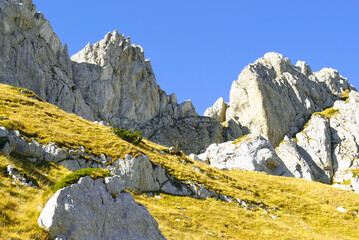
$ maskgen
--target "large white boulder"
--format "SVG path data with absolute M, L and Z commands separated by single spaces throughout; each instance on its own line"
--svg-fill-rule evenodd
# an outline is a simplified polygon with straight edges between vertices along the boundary
M 252 171 L 263 171 L 268 173 L 272 173 L 272 170 L 278 167 L 281 163 L 281 162 L 274 150 L 272 146 L 266 138 L 261 135 L 249 134 L 249 135 L 242 137 L 237 143 L 230 141 L 224 143 L 211 145 L 207 148 L 206 152 L 198 156 L 201 160 L 209 163 L 210 165 L 219 169 L 234 169 Z
M 161 187 L 168 179 L 165 169 L 164 169 L 159 166 L 152 163 L 149 159 L 147 155 L 141 155 L 133 157 L 132 155 L 127 154 L 125 159 L 117 159 L 112 165 L 108 166 L 108 170 L 113 174 L 120 177 L 121 185 L 128 189 L 132 190 L 139 193 L 145 192 L 160 191 Z
M 97 240 L 98 239 L 122 239 L 165 239 L 158 228 L 158 224 L 143 205 L 135 202 L 131 194 L 125 192 L 118 177 L 114 177 L 94 180 L 89 177 L 83 177 L 77 183 L 57 191 L 54 195 L 47 203 L 42 211 L 38 220 L 38 224 L 49 232 L 52 238 L 60 240 L 75 239 Z

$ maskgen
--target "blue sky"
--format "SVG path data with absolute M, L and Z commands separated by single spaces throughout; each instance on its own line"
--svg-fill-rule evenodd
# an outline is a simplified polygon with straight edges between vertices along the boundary
M 294 65 L 297 60 L 304 60 L 310 65 L 313 71 L 318 71 L 324 67 L 335 68 L 355 86 L 359 89 L 359 1 L 355 0 L 332 1 L 276 0 L 250 0 L 246 1 L 232 0 L 135 0 L 128 1 L 116 0 L 64 0 L 58 1 L 32 0 L 37 6 L 37 10 L 43 12 L 64 44 L 68 44 L 70 55 L 80 51 L 88 42 L 92 44 L 102 39 L 106 33 L 115 30 L 131 37 L 131 42 L 144 48 L 146 58 L 150 58 L 158 83 L 168 94 L 175 92 L 180 103 L 190 98 L 200 115 L 221 96 L 228 102 L 231 83 L 236 79 L 243 68 L 270 51 L 278 52 L 289 58 Z

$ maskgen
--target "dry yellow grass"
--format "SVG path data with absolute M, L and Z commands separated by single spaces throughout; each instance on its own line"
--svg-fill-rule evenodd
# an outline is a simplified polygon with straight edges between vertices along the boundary
M 46 202 L 46 198 L 43 198 L 43 194 L 56 182 L 70 172 L 64 168 L 51 163 L 47 163 L 43 162 L 38 164 L 31 164 L 28 160 L 17 157 L 6 157 L 0 151 L 0 235 L 0 239 L 48 239 L 48 235 L 37 225 L 37 219 L 43 206 Z M 39 186 L 38 189 L 17 184 L 6 175 L 6 168 L 9 164 L 24 172 L 28 175 L 36 179 Z
M 213 199 L 201 200 L 185 197 L 178 197 L 161 194 L 162 198 L 154 198 L 143 195 L 135 195 L 135 199 L 144 204 L 158 221 L 163 232 L 168 239 L 319 239 L 359 239 L 359 233 L 357 229 L 359 218 L 355 211 L 359 211 L 359 195 L 352 192 L 336 189 L 328 185 L 298 179 L 273 176 L 250 172 L 230 171 L 229 173 L 245 186 L 254 191 L 264 201 L 272 206 L 276 206 L 277 210 L 270 209 L 268 214 L 264 213 L 262 209 L 248 210 L 239 207 L 234 203 L 221 202 Z M 342 214 L 337 209 L 340 205 L 348 211 Z M 271 213 L 278 218 L 272 220 Z
M 234 171 L 221 171 L 183 156 L 162 155 L 152 149 L 162 150 L 167 148 L 145 140 L 142 144 L 136 146 L 124 141 L 111 132 L 110 128 L 98 125 L 80 118 L 73 114 L 69 114 L 50 104 L 40 101 L 31 93 L 22 93 L 16 88 L 0 84 L 0 126 L 18 130 L 30 138 L 34 138 L 41 143 L 52 141 L 65 148 L 76 148 L 83 145 L 90 154 L 100 155 L 102 153 L 115 157 L 120 157 L 129 152 L 135 153 L 142 152 L 148 155 L 151 161 L 158 163 L 179 179 L 196 181 L 217 192 L 233 197 L 255 202 L 260 201 L 269 207 L 268 212 L 280 218 L 273 219 L 261 209 L 245 210 L 233 204 L 212 199 L 200 200 L 192 198 L 163 195 L 160 199 L 148 197 L 144 195 L 135 195 L 136 199 L 146 205 L 157 220 L 164 235 L 169 239 L 317 239 L 359 239 L 358 229 L 359 217 L 353 213 L 359 210 L 359 194 L 337 189 L 327 185 L 296 179 L 271 176 L 261 173 Z M 21 158 L 7 158 L 0 154 L 0 166 L 2 170 L 0 177 L 0 197 L 5 200 L 0 203 L 1 220 L 0 231 L 0 239 L 39 239 L 44 232 L 37 227 L 36 221 L 39 213 L 38 206 L 43 206 L 48 196 L 43 194 L 69 171 L 54 164 L 43 163 L 33 164 Z M 41 188 L 35 189 L 22 187 L 16 188 L 4 173 L 4 168 L 9 163 L 23 170 L 39 182 Z M 335 209 L 340 205 L 349 211 L 341 213 Z

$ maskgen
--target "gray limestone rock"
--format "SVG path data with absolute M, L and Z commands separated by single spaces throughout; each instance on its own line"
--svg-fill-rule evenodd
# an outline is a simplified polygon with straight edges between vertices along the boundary
M 295 139 L 286 139 L 280 143 L 276 150 L 278 155 L 293 176 L 327 183 L 331 183 L 333 179 L 339 184 L 349 180 L 353 181 L 353 186 L 344 186 L 344 188 L 354 188 L 356 180 L 352 178 L 353 174 L 349 170 L 359 168 L 358 154 L 359 138 L 359 114 L 357 110 L 359 107 L 359 93 L 356 91 L 350 91 L 348 101 L 343 101 L 339 100 L 335 102 L 333 107 L 334 115 L 329 118 L 316 114 L 314 114 L 303 130 L 297 134 Z M 277 171 L 278 175 L 291 176 L 286 173 L 281 174 Z
M 346 79 L 340 76 L 338 72 L 332 69 L 323 69 L 319 72 L 313 74 L 306 62 L 298 62 L 296 66 L 292 65 L 289 59 L 277 53 L 267 53 L 264 57 L 257 60 L 256 62 L 245 67 L 239 76 L 237 81 L 233 82 L 230 93 L 230 98 L 229 107 L 226 114 L 226 121 L 232 119 L 241 125 L 244 134 L 251 133 L 262 134 L 268 138 L 273 146 L 277 146 L 284 136 L 290 134 L 292 138 L 304 125 L 305 121 L 311 114 L 324 108 L 331 107 L 336 99 L 339 99 L 339 94 L 343 92 L 347 89 L 351 90 L 355 88 L 350 85 Z
M 37 187 L 36 183 L 33 183 L 31 179 L 25 174 L 21 172 L 17 169 L 14 167 L 10 165 L 8 165 L 6 169 L 6 171 L 10 178 L 17 182 L 18 183 L 26 186 L 29 187 L 31 186 L 37 188 Z
M 166 146 L 172 146 L 183 151 L 186 154 L 194 153 L 198 154 L 205 151 L 208 146 L 213 143 L 220 143 L 224 141 L 223 134 L 223 126 L 218 123 L 220 122 L 208 117 L 200 117 L 200 116 L 177 119 L 167 116 L 168 117 L 155 118 L 142 127 L 143 131 L 143 136 L 154 142 L 160 143 Z
M 205 116 L 211 117 L 220 122 L 222 122 L 226 121 L 226 111 L 228 107 L 228 104 L 224 102 L 224 100 L 221 96 L 214 104 L 212 107 L 206 109 L 205 113 L 202 115 Z
M 84 49 L 70 58 L 68 54 L 67 46 L 63 47 L 61 42 L 42 13 L 37 13 L 36 9 L 31 0 L 27 0 L 25 5 L 21 0 L 1 0 L 0 5 L 0 47 L 0 83 L 26 88 L 35 92 L 40 98 L 58 106 L 68 112 L 72 112 L 91 121 L 106 122 L 115 127 L 140 130 L 147 128 L 149 122 L 156 118 L 163 119 L 163 124 L 151 127 L 155 131 L 162 127 L 170 125 L 173 120 L 167 121 L 168 117 L 175 120 L 188 119 L 187 122 L 194 122 L 190 126 L 183 124 L 181 128 L 190 134 L 192 125 L 196 125 L 201 137 L 207 137 L 213 133 L 212 129 L 220 128 L 213 123 L 212 128 L 208 130 L 208 120 L 195 119 L 197 114 L 190 100 L 178 104 L 176 94 L 167 95 L 158 85 L 149 60 L 145 59 L 144 52 L 141 47 L 130 43 L 130 39 L 121 35 L 116 31 L 107 34 L 104 39 L 92 45 L 88 44 Z M 196 152 L 221 138 L 222 132 L 216 132 L 217 136 L 205 140 Z M 181 147 L 196 140 L 189 134 L 178 142 L 173 143 Z M 162 144 L 168 144 L 165 132 L 163 136 L 158 135 L 153 139 Z
M 198 156 L 202 161 L 209 162 L 210 165 L 218 168 L 219 169 L 235 169 L 251 171 L 263 171 L 268 173 L 272 173 L 272 170 L 278 167 L 281 163 L 281 162 L 274 150 L 272 146 L 266 138 L 261 135 L 250 134 L 243 137 L 236 143 L 231 141 L 219 144 L 213 144 L 208 147 L 205 153 Z
M 108 123 L 115 127 L 130 129 L 146 130 L 144 137 L 151 138 L 154 132 L 158 132 L 152 140 L 168 146 L 177 145 L 182 150 L 187 150 L 184 146 L 191 145 L 190 150 L 200 151 L 211 143 L 221 141 L 222 135 L 221 129 L 218 123 L 211 122 L 209 127 L 208 119 L 199 118 L 190 100 L 178 104 L 176 94 L 167 95 L 158 85 L 149 60 L 145 60 L 144 51 L 140 46 L 132 44 L 129 39 L 115 31 L 106 35 L 104 39 L 92 45 L 88 44 L 85 48 L 70 58 L 68 54 L 67 46 L 63 47 L 61 42 L 42 13 L 37 13 L 35 5 L 29 0 L 25 4 L 19 0 L 2 1 L 0 3 L 0 33 L 1 37 L 0 42 L 0 83 L 26 88 L 33 91 L 41 98 L 59 107 L 68 112 L 72 112 L 89 120 Z M 174 135 L 172 129 L 167 128 L 168 134 L 162 127 L 170 125 L 174 121 L 179 121 L 181 131 L 185 131 L 187 135 L 170 143 L 167 139 L 169 135 Z M 206 137 L 200 147 L 195 147 L 191 142 L 198 141 L 198 137 Z M 163 119 L 161 124 L 156 126 L 156 119 Z M 197 135 L 191 134 L 193 126 L 195 126 Z M 151 123 L 155 124 L 148 130 Z M 184 119 L 185 123 L 180 121 Z
M 138 193 L 154 191 L 159 191 L 163 183 L 168 180 L 166 173 L 164 169 L 154 165 L 149 160 L 147 155 L 141 155 L 134 157 L 130 155 L 126 155 L 126 159 L 117 159 L 112 166 L 109 166 L 108 169 L 111 173 L 117 176 L 120 176 L 122 183 L 121 183 L 125 188 L 130 189 Z
M 297 148 L 302 156 L 305 158 L 307 163 L 310 167 L 316 181 L 330 183 L 332 179 L 333 175 L 333 166 L 331 152 L 331 133 L 329 125 L 329 119 L 320 115 L 314 115 L 311 119 L 308 124 L 303 131 L 296 135 L 297 143 Z
M 72 185 L 64 188 L 56 192 L 54 196 L 49 200 L 42 211 L 38 220 L 38 224 L 49 232 L 53 239 L 87 239 L 89 240 L 102 239 L 165 239 L 158 228 L 158 224 L 145 207 L 141 204 L 136 203 L 130 193 L 126 193 L 118 178 L 114 177 L 94 180 L 89 177 L 85 177 L 80 179 L 78 183 Z
M 139 127 L 154 118 L 159 116 L 165 112 L 176 118 L 188 117 L 197 115 L 191 101 L 187 101 L 179 105 L 177 103 L 177 99 L 175 95 L 168 96 L 158 85 L 149 60 L 145 59 L 143 49 L 139 46 L 130 43 L 130 39 L 125 37 L 115 31 L 112 33 L 108 33 L 104 39 L 92 45 L 88 45 L 82 50 L 71 57 L 74 80 L 76 86 L 82 94 L 86 102 L 93 110 L 97 119 L 111 123 L 116 127 L 129 128 Z
M 72 72 L 70 65 L 70 60 L 67 53 L 67 49 L 62 46 L 61 42 L 57 36 L 53 31 L 48 21 L 44 18 L 43 14 L 36 12 L 36 8 L 30 0 L 25 1 L 15 0 L 6 1 L 2 0 L 0 3 L 0 47 L 0 83 L 8 84 L 29 89 L 35 92 L 41 98 L 49 102 L 58 106 L 68 112 L 73 112 L 91 120 L 93 116 L 92 110 L 86 105 L 79 91 L 77 91 L 71 78 Z
M 295 141 L 288 138 L 285 138 L 279 145 L 275 150 L 277 154 L 282 161 L 283 165 L 274 170 L 274 175 L 284 176 L 289 177 L 303 178 L 304 179 L 313 181 L 314 179 L 312 172 L 309 166 L 306 161 L 299 152 L 297 144 Z
M 332 140 L 332 154 L 333 168 L 335 172 L 339 171 L 339 172 L 347 170 L 349 168 L 359 167 L 359 162 L 358 160 L 359 156 L 358 151 L 359 153 L 359 111 L 358 113 L 359 105 L 359 93 L 355 91 L 351 91 L 349 94 L 349 102 L 339 101 L 335 102 L 333 109 L 338 112 L 330 119 L 331 134 Z

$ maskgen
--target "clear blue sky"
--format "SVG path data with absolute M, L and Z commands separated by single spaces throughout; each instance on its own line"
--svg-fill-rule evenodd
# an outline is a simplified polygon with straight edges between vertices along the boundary
M 37 10 L 43 12 L 64 44 L 68 43 L 70 55 L 80 51 L 88 42 L 92 44 L 102 39 L 106 33 L 115 30 L 131 37 L 131 42 L 144 48 L 146 58 L 150 58 L 158 83 L 168 94 L 176 92 L 179 103 L 190 98 L 200 115 L 221 96 L 228 102 L 231 83 L 236 79 L 243 68 L 270 51 L 278 52 L 291 59 L 293 65 L 298 60 L 304 60 L 310 65 L 313 71 L 318 71 L 324 67 L 331 67 L 336 69 L 356 87 L 359 88 L 359 0 L 348 1 L 314 0 L 309 1 L 277 0 L 242 0 L 130 0 L 126 1 L 118 0 L 64 0 L 58 1 L 32 0 L 37 6 Z

